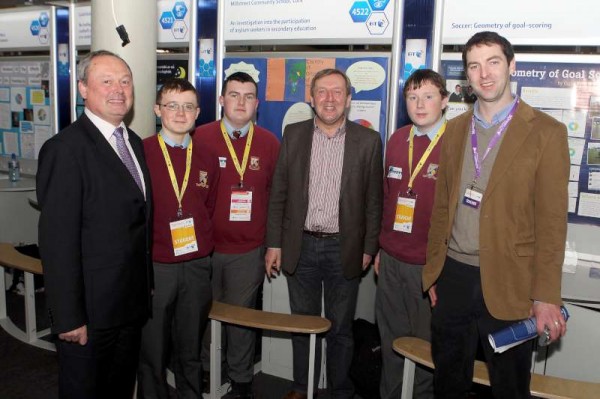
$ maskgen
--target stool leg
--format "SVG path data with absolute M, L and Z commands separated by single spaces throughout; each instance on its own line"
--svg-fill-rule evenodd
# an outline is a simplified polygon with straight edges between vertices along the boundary
M 309 360 L 308 375 L 308 380 L 307 393 L 308 399 L 313 399 L 314 385 L 314 366 L 315 358 L 316 338 L 316 334 L 310 334 Z
M 211 333 L 210 356 L 210 399 L 217 399 L 221 397 L 221 348 L 221 322 L 213 319 L 211 322 Z
M 0 266 L 0 291 L 1 289 L 0 296 L 0 320 L 5 319 L 7 318 L 6 307 L 6 295 L 5 274 L 5 268 Z
M 32 273 L 26 272 L 24 274 L 25 298 L 25 313 L 26 335 L 29 342 L 34 342 L 37 338 L 36 314 L 35 301 L 35 293 L 34 278 Z
M 405 356 L 404 366 L 402 388 L 401 395 L 401 399 L 412 399 L 413 395 L 413 389 L 415 369 L 415 363 L 411 360 Z

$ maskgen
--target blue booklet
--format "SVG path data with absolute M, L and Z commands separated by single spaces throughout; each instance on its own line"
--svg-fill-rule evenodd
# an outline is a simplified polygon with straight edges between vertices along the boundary
M 533 317 L 514 324 L 508 327 L 488 335 L 488 339 L 492 347 L 496 353 L 501 353 L 513 347 L 538 336 L 536 328 L 536 321 L 535 317 Z M 561 306 L 561 312 L 566 323 L 570 315 L 564 306 Z

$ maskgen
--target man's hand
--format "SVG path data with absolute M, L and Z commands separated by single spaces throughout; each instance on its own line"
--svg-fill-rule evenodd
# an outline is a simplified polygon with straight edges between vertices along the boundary
M 374 263 L 374 271 L 377 276 L 379 275 L 380 259 L 380 252 L 379 250 L 375 258 Z
M 432 308 L 436 306 L 437 301 L 436 284 L 432 285 L 428 291 L 429 299 L 430 297 L 431 306 Z
M 532 307 L 531 314 L 536 317 L 536 327 L 538 335 L 542 334 L 546 326 L 549 329 L 550 337 L 550 342 L 555 341 L 566 334 L 566 323 L 558 305 L 536 301 Z
M 268 279 L 274 278 L 280 273 L 281 261 L 281 248 L 268 248 L 265 255 L 265 271 Z
M 59 339 L 69 342 L 78 343 L 83 346 L 87 343 L 88 339 L 87 332 L 87 327 L 88 326 L 84 325 L 71 331 L 59 334 Z
M 363 256 L 362 269 L 363 271 L 367 269 L 371 262 L 372 258 L 372 256 L 368 254 L 364 253 L 363 252 Z

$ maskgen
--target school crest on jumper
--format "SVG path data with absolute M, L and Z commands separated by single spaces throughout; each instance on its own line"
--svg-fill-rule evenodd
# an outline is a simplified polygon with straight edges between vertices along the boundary
M 431 163 L 430 163 L 426 172 L 423 176 L 423 177 L 435 180 L 437 179 L 437 173 L 439 165 Z
M 250 160 L 250 164 L 249 168 L 252 170 L 260 170 L 260 158 L 256 156 L 251 156 Z
M 199 187 L 206 188 L 208 188 L 209 187 L 208 182 L 208 172 L 200 170 L 199 173 L 199 182 L 195 184 Z

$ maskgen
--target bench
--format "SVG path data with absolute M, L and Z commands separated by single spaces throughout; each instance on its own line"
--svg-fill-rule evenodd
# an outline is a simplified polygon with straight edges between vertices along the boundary
M 220 398 L 222 394 L 220 386 L 221 376 L 221 323 L 225 323 L 245 327 L 274 331 L 305 334 L 310 334 L 310 344 L 308 382 L 307 394 L 309 399 L 313 398 L 314 384 L 314 368 L 316 335 L 328 331 L 331 327 L 331 322 L 323 317 L 314 316 L 285 314 L 263 311 L 231 305 L 214 301 L 209 316 L 211 320 L 210 372 L 210 399 Z
M 0 243 L 0 273 L 0 317 L 0 324 L 9 334 L 23 342 L 48 350 L 55 350 L 53 343 L 38 339 L 49 334 L 51 329 L 46 329 L 38 332 L 36 324 L 35 290 L 34 283 L 34 274 L 43 275 L 42 263 L 39 259 L 24 255 L 17 251 L 12 244 L 4 243 Z M 24 271 L 25 305 L 25 332 L 18 328 L 10 319 L 7 314 L 6 303 L 6 289 L 4 268 L 8 267 Z
M 532 373 L 531 378 L 530 391 L 532 395 L 539 398 L 558 399 L 587 399 L 600 397 L 600 383 L 595 383 L 561 378 Z M 424 340 L 413 337 L 400 337 L 393 341 L 393 350 L 405 357 L 402 392 L 401 399 L 412 398 L 413 385 L 414 381 L 415 364 L 418 363 L 427 367 L 433 369 L 434 365 L 432 360 L 430 343 Z M 490 386 L 489 375 L 485 362 L 475 360 L 473 382 L 484 385 Z

